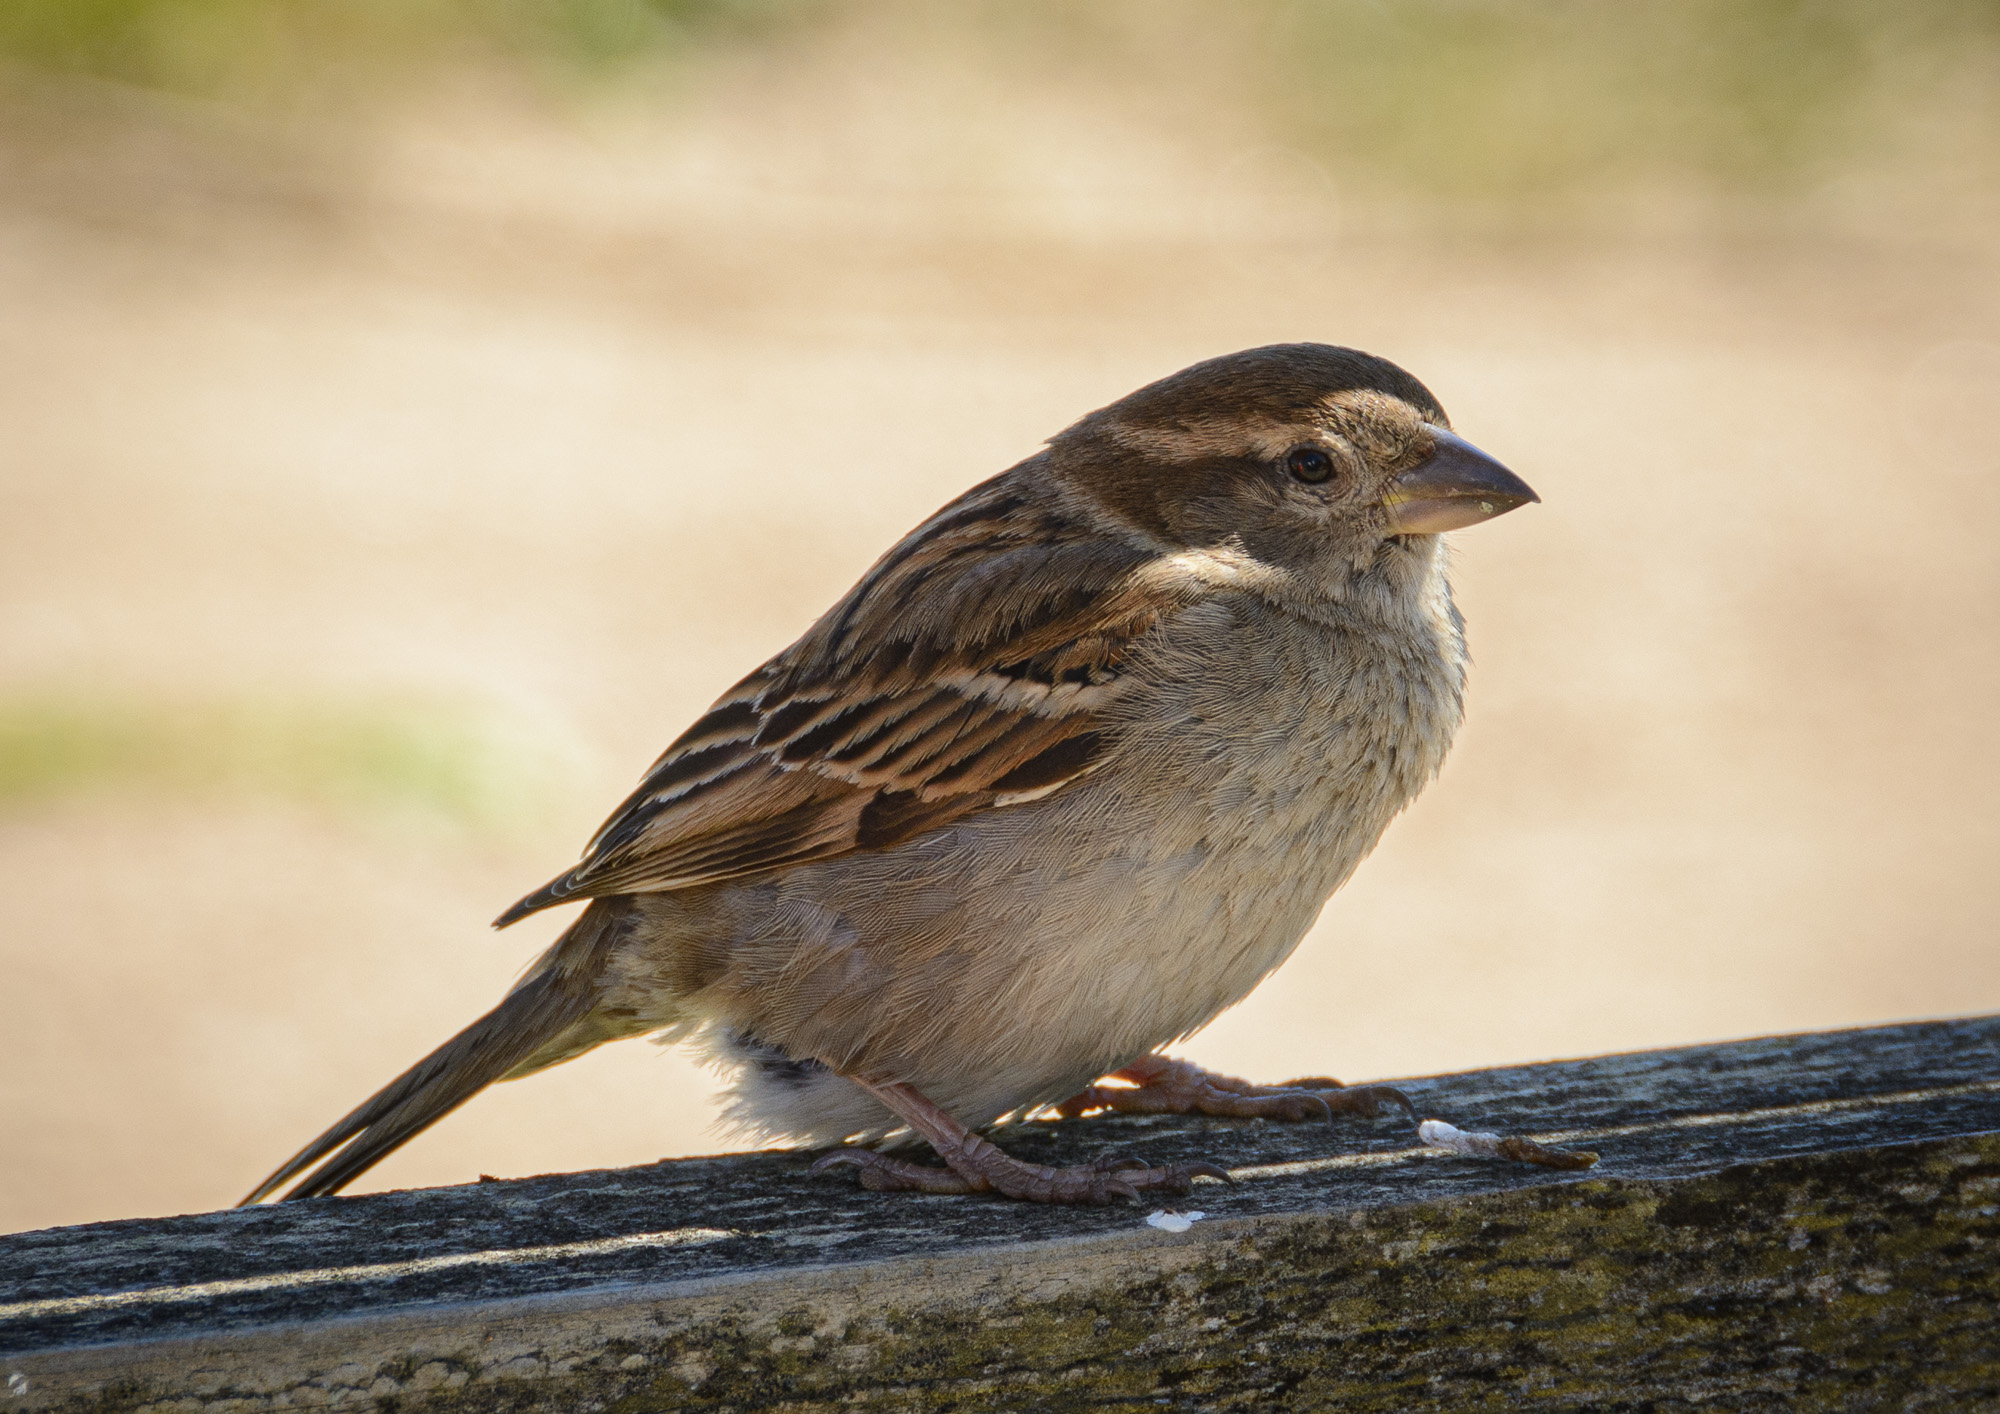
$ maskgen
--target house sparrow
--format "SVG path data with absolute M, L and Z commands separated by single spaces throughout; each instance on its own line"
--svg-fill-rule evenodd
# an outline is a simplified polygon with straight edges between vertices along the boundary
M 1158 1054 L 1245 996 L 1290 954 L 1329 897 L 1439 768 L 1460 718 L 1467 655 L 1440 536 L 1539 499 L 1518 477 L 1455 435 L 1432 393 L 1397 365 L 1347 348 L 1292 343 L 1198 363 L 1084 417 L 1027 460 L 969 491 L 914 529 L 796 643 L 733 687 L 663 754 L 570 870 L 505 911 L 496 927 L 573 899 L 589 905 L 502 1002 L 290 1159 L 243 1201 L 331 1194 L 492 1082 L 528 1075 L 614 1039 L 647 1035 L 692 1041 L 736 1071 L 726 1118 L 756 1137 L 839 1147 L 818 1166 L 853 1165 L 866 1187 L 1094 1203 L 1187 1187 L 1214 1164 L 1152 1166 L 1125 1158 L 1055 1170 L 1014 1160 L 972 1129 L 1054 1106 L 1295 1118 L 1374 1109 L 1399 1094 L 1322 1079 L 1255 1087 Z M 908 1128 L 945 1161 L 940 1168 L 857 1148 Z

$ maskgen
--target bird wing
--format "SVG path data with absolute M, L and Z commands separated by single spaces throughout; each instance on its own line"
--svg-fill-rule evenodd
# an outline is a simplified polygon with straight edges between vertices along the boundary
M 972 813 L 1050 794 L 1091 769 L 1111 743 L 1104 711 L 1125 685 L 1121 670 L 1133 644 L 1196 591 L 1168 588 L 1145 570 L 1158 556 L 1093 533 L 1010 485 L 1003 476 L 949 505 L 892 550 L 798 642 L 731 689 L 667 750 L 593 839 L 577 866 L 507 910 L 496 927 L 571 898 L 688 888 L 898 843 Z

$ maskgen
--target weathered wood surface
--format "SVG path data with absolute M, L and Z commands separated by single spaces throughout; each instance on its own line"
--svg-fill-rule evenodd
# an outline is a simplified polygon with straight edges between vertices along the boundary
M 220 1414 L 303 1407 L 382 1410 L 919 1409 L 2000 1409 L 2000 1017 L 1761 1040 L 1436 1077 L 1406 1085 L 1424 1113 L 1601 1151 L 1599 1168 L 1569 1175 L 1417 1150 L 1407 1127 L 1385 1121 L 1296 1126 L 1194 1119 L 1103 1119 L 1010 1128 L 1005 1143 L 1022 1156 L 1055 1163 L 1111 1151 L 1229 1163 L 1237 1185 L 1204 1184 L 1179 1205 L 1208 1215 L 1180 1235 L 1145 1225 L 1146 1208 L 1055 1210 L 990 1200 L 866 1194 L 841 1177 L 807 1178 L 808 1156 L 761 1154 L 0 1236 L 0 1411 L 165 1409 Z

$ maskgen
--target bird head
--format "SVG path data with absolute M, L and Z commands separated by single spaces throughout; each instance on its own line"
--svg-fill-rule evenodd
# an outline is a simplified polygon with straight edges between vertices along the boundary
M 1518 476 L 1454 433 L 1440 403 L 1417 379 L 1390 362 L 1355 350 L 1320 344 L 1287 344 L 1254 349 L 1198 363 L 1092 413 L 1050 441 L 1056 473 L 1118 520 L 1175 549 L 1233 548 L 1336 593 L 1340 582 L 1400 560 L 1434 558 L 1438 533 L 1470 527 L 1540 498 Z

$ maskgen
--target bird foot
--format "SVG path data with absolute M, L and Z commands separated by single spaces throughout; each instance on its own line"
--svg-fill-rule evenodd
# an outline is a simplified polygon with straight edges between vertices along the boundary
M 1100 1110 L 1139 1114 L 1195 1114 L 1239 1118 L 1264 1118 L 1293 1122 L 1348 1114 L 1372 1118 L 1386 1105 L 1400 1106 L 1414 1122 L 1419 1117 L 1411 1101 L 1400 1091 L 1388 1086 L 1348 1086 L 1330 1077 L 1301 1078 L 1276 1085 L 1259 1085 L 1211 1072 L 1189 1062 L 1150 1055 L 1108 1077 L 1129 1082 L 1124 1085 L 1094 1085 L 1054 1107 L 1065 1119 Z
M 874 1191 L 909 1191 L 953 1195 L 992 1191 L 1010 1198 L 1051 1204 L 1103 1206 L 1120 1197 L 1137 1201 L 1147 1192 L 1188 1193 L 1196 1176 L 1231 1181 L 1227 1172 L 1215 1164 L 1197 1162 L 1154 1167 L 1127 1156 L 1106 1156 L 1090 1163 L 1057 1168 L 1026 1163 L 1010 1156 L 977 1135 L 968 1135 L 969 1143 L 946 1155 L 949 1166 L 942 1168 L 888 1157 L 860 1148 L 839 1149 L 815 1161 L 810 1172 L 818 1174 L 843 1166 L 858 1169 L 861 1186 Z

